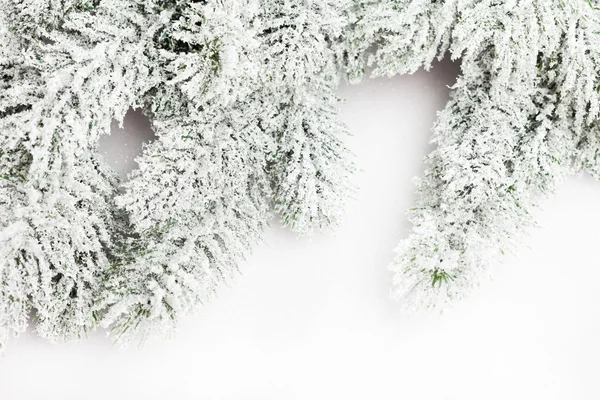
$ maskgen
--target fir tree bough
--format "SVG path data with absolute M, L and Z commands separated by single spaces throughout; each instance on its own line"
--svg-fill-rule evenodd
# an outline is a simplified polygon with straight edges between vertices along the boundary
M 339 222 L 344 203 L 351 190 L 347 178 L 354 168 L 340 139 L 347 131 L 336 115 L 334 41 L 338 41 L 345 25 L 337 3 L 219 0 L 206 1 L 114 0 L 79 1 L 35 0 L 0 0 L 0 64 L 2 72 L 0 83 L 0 215 L 0 344 L 25 329 L 32 312 L 39 334 L 52 340 L 66 340 L 83 336 L 100 325 L 109 328 L 119 340 L 172 330 L 179 317 L 212 298 L 218 287 L 232 280 L 238 264 L 269 223 L 272 207 L 301 234 Z M 109 132 L 112 119 L 121 120 L 130 107 L 144 109 L 158 138 L 145 147 L 136 170 L 124 184 L 97 155 L 98 137 Z
M 395 1 L 361 1 L 351 13 L 352 27 L 345 53 L 347 73 L 354 80 L 361 79 L 365 66 L 374 65 L 374 76 L 391 76 L 430 67 L 433 60 L 449 54 L 451 59 L 461 59 L 461 74 L 451 93 L 451 99 L 435 124 L 433 142 L 437 147 L 426 159 L 429 167 L 418 184 L 418 202 L 408 215 L 414 226 L 411 233 L 396 249 L 397 257 L 389 267 L 395 274 L 392 294 L 408 309 L 432 308 L 439 309 L 464 296 L 487 275 L 490 263 L 506 252 L 514 250 L 523 229 L 534 224 L 530 214 L 540 194 L 550 193 L 565 176 L 584 170 L 597 176 L 600 46 L 597 2 L 590 1 L 534 0 L 529 1 L 507 0 L 399 0 Z

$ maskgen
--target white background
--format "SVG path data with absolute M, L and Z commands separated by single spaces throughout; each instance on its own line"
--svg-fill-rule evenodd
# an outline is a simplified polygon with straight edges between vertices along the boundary
M 429 150 L 430 127 L 448 99 L 448 88 L 458 73 L 458 67 L 445 61 L 428 72 L 421 71 L 411 76 L 371 80 L 356 86 L 342 86 L 338 93 L 347 100 L 341 107 L 342 116 L 355 135 L 347 140 L 361 169 L 355 180 L 361 189 L 356 200 L 349 205 L 345 224 L 338 231 L 300 240 L 274 222 L 264 241 L 241 267 L 242 274 L 218 299 L 198 313 L 183 320 L 177 336 L 122 351 L 100 332 L 79 343 L 50 345 L 30 332 L 11 342 L 0 362 L 0 399 L 233 399 L 238 400 L 464 399 L 599 399 L 600 313 L 600 206 L 600 185 L 587 176 L 570 178 L 536 213 L 542 228 L 533 231 L 518 257 L 509 257 L 494 269 L 495 279 L 443 316 L 402 316 L 396 303 L 388 300 L 391 275 L 385 268 L 393 256 L 392 249 L 410 231 L 404 213 L 415 197 L 411 178 L 423 172 L 422 158 Z M 136 167 L 132 157 L 139 151 L 141 141 L 151 138 L 147 121 L 138 113 L 130 113 L 122 130 L 116 129 L 100 145 L 109 162 L 121 171 Z

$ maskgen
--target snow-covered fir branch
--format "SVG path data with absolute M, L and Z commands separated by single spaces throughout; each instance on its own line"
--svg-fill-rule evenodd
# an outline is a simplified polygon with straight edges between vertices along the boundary
M 452 58 L 461 60 L 461 75 L 452 90 L 452 99 L 441 113 L 434 129 L 434 143 L 438 146 L 427 159 L 429 168 L 418 184 L 419 200 L 409 214 L 414 227 L 410 235 L 397 247 L 397 257 L 390 267 L 395 273 L 392 295 L 401 300 L 405 308 L 441 308 L 466 294 L 487 275 L 490 263 L 505 252 L 515 250 L 525 227 L 534 224 L 530 212 L 541 194 L 550 193 L 564 176 L 583 169 L 597 174 L 598 128 L 599 40 L 598 9 L 589 1 L 506 1 L 452 0 L 446 1 L 409 0 L 405 1 L 364 1 L 354 10 L 353 29 L 348 41 L 347 70 L 350 77 L 360 79 L 366 65 L 375 65 L 374 74 L 389 76 L 399 73 L 411 73 L 422 66 L 429 69 L 433 59 L 448 52 Z
M 262 68 L 263 73 L 260 88 L 263 97 L 264 114 L 261 121 L 262 127 L 276 141 L 277 151 L 270 157 L 269 168 L 273 184 L 275 210 L 280 214 L 282 223 L 303 235 L 312 233 L 316 229 L 337 225 L 341 222 L 346 202 L 352 195 L 353 189 L 349 178 L 354 170 L 353 157 L 342 141 L 349 132 L 338 116 L 336 104 L 339 100 L 334 93 L 338 80 L 336 52 L 340 45 L 347 25 L 346 11 L 352 3 L 346 0 L 298 0 L 294 1 L 262 0 L 261 7 L 259 38 L 261 42 Z
M 0 324 L 4 338 L 26 328 L 29 313 L 35 311 L 39 332 L 51 339 L 64 340 L 83 335 L 101 324 L 114 331 L 118 339 L 170 330 L 179 317 L 211 298 L 218 286 L 229 281 L 247 252 L 268 222 L 273 204 L 285 223 L 302 233 L 338 221 L 350 187 L 345 178 L 353 168 L 340 139 L 347 132 L 336 116 L 334 88 L 337 81 L 331 45 L 341 37 L 344 17 L 337 11 L 340 3 L 213 0 L 209 1 L 109 1 L 1 0 L 3 28 L 0 50 L 3 76 L 0 96 L 3 182 L 0 195 L 3 219 L 1 274 L 2 280 Z M 143 107 L 159 139 L 147 145 L 121 195 L 116 195 L 121 182 L 101 161 L 96 152 L 98 136 L 109 133 L 112 119 L 121 120 L 129 107 Z
M 153 78 L 146 52 L 151 33 L 159 23 L 158 18 L 145 16 L 148 10 L 133 2 L 104 2 L 102 7 L 78 1 L 30 1 L 0 1 L 2 24 L 0 107 L 1 228 L 0 233 L 0 345 L 10 336 L 24 330 L 30 313 L 34 310 L 39 334 L 50 339 L 69 339 L 83 335 L 94 327 L 93 302 L 104 270 L 108 269 L 113 229 L 113 199 L 116 193 L 117 177 L 102 161 L 96 151 L 98 137 L 109 132 L 112 118 L 120 119 L 134 102 L 138 92 L 146 90 Z

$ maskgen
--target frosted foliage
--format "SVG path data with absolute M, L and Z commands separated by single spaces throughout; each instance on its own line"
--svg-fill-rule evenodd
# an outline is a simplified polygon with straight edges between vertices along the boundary
M 599 41 L 596 2 L 549 0 L 444 0 L 353 1 L 349 0 L 0 0 L 0 346 L 25 329 L 32 318 L 40 335 L 51 340 L 70 340 L 105 325 L 119 341 L 171 331 L 181 316 L 203 304 L 236 275 L 237 266 L 268 225 L 272 211 L 301 236 L 342 221 L 344 205 L 352 195 L 353 158 L 342 142 L 348 131 L 337 115 L 335 90 L 341 76 L 358 82 L 371 65 L 374 77 L 410 73 L 447 54 L 461 61 L 462 73 L 434 129 L 435 151 L 427 157 L 428 169 L 418 184 L 418 202 L 408 215 L 415 227 L 397 249 L 393 294 L 408 308 L 439 308 L 464 295 L 488 274 L 488 265 L 504 252 L 514 251 L 523 229 L 534 224 L 530 212 L 540 194 L 550 192 L 565 175 L 585 170 L 598 177 Z M 98 139 L 130 108 L 141 108 L 149 118 L 158 140 L 146 145 L 129 180 L 125 183 L 97 156 Z
M 414 1 L 363 2 L 351 13 L 354 26 L 347 42 L 346 67 L 350 78 L 361 79 L 365 66 L 375 65 L 374 74 L 389 76 L 399 73 L 411 73 L 421 67 L 429 68 L 433 59 L 448 52 L 454 60 L 460 57 L 462 73 L 452 90 L 452 97 L 435 124 L 433 143 L 438 146 L 426 159 L 429 167 L 418 183 L 418 202 L 408 213 L 414 227 L 408 238 L 398 244 L 396 260 L 389 266 L 395 273 L 392 295 L 408 309 L 430 308 L 438 309 L 465 295 L 489 274 L 488 266 L 503 253 L 515 250 L 524 228 L 535 224 L 530 214 L 540 194 L 552 192 L 558 182 L 569 174 L 585 169 L 598 177 L 598 139 L 599 29 L 597 3 L 586 1 Z

